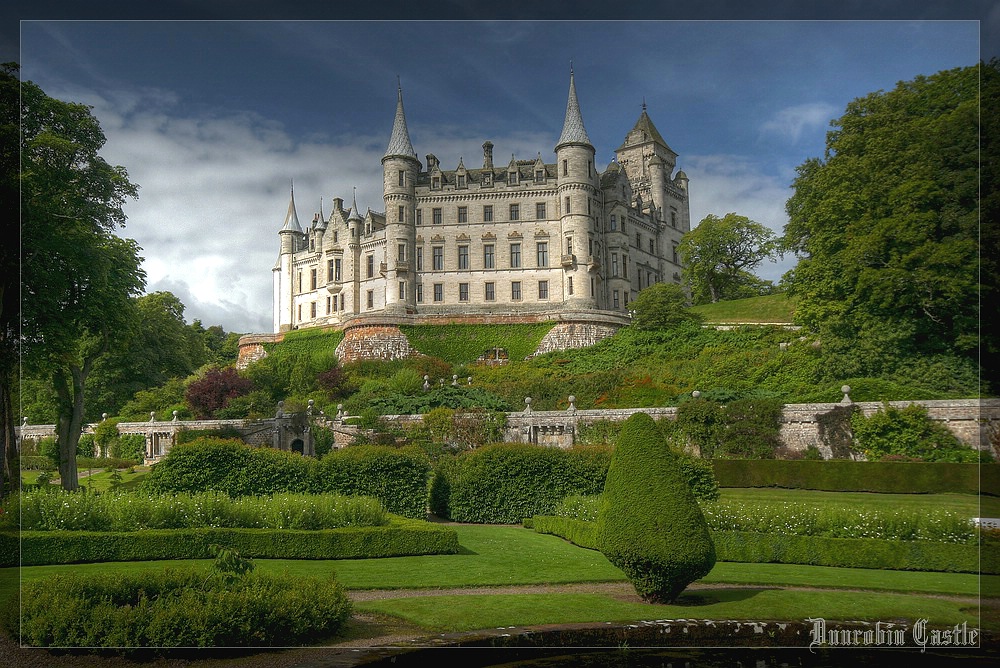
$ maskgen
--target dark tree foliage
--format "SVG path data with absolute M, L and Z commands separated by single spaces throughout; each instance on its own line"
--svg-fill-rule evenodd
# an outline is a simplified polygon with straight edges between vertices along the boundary
M 230 400 L 253 391 L 253 382 L 249 379 L 242 377 L 234 367 L 228 367 L 223 369 L 214 368 L 207 371 L 202 378 L 195 380 L 188 384 L 185 394 L 185 400 L 193 412 L 200 418 L 211 418 L 219 410 L 227 406 Z
M 104 132 L 86 105 L 65 102 L 49 97 L 33 82 L 20 83 L 21 275 L 21 346 L 27 374 L 50 379 L 57 396 L 57 430 L 61 453 L 59 475 L 65 489 L 77 488 L 76 449 L 85 415 L 84 389 L 95 364 L 116 346 L 124 345 L 131 336 L 135 322 L 135 299 L 144 289 L 145 276 L 140 267 L 139 248 L 134 241 L 114 235 L 125 224 L 124 201 L 137 195 L 138 187 L 130 182 L 124 168 L 110 165 L 98 154 L 105 142 Z
M 687 322 L 699 322 L 703 319 L 697 314 L 691 311 L 688 297 L 681 286 L 673 283 L 657 283 L 640 291 L 631 303 L 632 317 L 632 326 L 641 330 L 668 329 Z
M 993 323 L 1000 300 L 1000 209 L 1000 59 L 994 58 L 981 66 L 980 143 L 981 158 L 980 187 L 981 198 L 980 253 L 981 262 L 980 273 L 982 284 L 980 303 L 987 306 L 988 310 L 983 313 L 983 319 Z M 995 326 L 981 327 L 981 361 L 983 368 L 983 377 L 997 383 L 1000 378 L 1000 333 Z
M 918 355 L 956 354 L 974 358 L 978 352 L 979 118 L 979 66 L 973 66 L 920 77 L 852 101 L 827 136 L 825 157 L 810 159 L 800 166 L 787 207 L 789 219 L 783 238 L 787 248 L 799 256 L 799 264 L 784 278 L 789 292 L 797 301 L 795 320 L 820 333 L 829 356 L 827 369 L 842 376 L 874 376 L 900 365 L 899 360 Z
M 13 391 L 18 379 L 18 334 L 20 313 L 18 281 L 19 271 L 19 246 L 11 241 L 17 239 L 17 216 L 5 215 L 0 223 L 0 232 L 4 241 L 0 246 L 0 430 L 0 444 L 2 448 L 0 464 L 0 499 L 11 490 L 11 483 L 19 474 L 16 462 L 16 439 L 15 426 L 17 419 L 14 410 Z M 0 68 L 0 205 L 3 211 L 13 212 L 17 210 L 18 190 L 18 137 L 19 127 L 18 108 L 19 82 L 17 77 L 18 65 L 6 62 Z

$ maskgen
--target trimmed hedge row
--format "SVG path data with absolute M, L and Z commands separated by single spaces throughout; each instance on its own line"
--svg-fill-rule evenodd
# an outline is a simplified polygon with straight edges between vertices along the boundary
M 730 460 L 720 459 L 711 461 L 720 487 L 776 487 L 830 491 L 854 491 L 892 493 L 961 493 L 978 494 L 980 490 L 980 469 L 982 469 L 982 492 L 1000 496 L 1000 464 L 899 462 L 870 462 L 847 460 Z
M 269 448 L 256 448 L 231 439 L 201 438 L 190 443 L 174 446 L 164 460 L 154 465 L 140 487 L 141 491 L 164 493 L 219 491 L 233 497 L 270 495 L 282 492 L 305 493 L 331 493 L 349 496 L 369 496 L 381 500 L 389 512 L 411 518 L 425 518 L 427 506 L 427 493 L 432 465 L 425 453 L 414 447 L 395 448 L 386 446 L 360 445 L 332 451 L 319 460 Z
M 997 539 L 984 535 L 982 552 L 979 545 L 967 545 L 922 541 L 889 541 L 874 539 L 855 539 L 802 536 L 780 536 L 744 532 L 712 531 L 711 535 L 718 561 L 749 563 L 778 563 L 873 569 L 1000 574 L 1000 551 Z M 537 533 L 556 535 L 584 548 L 597 550 L 596 523 L 556 516 L 535 516 L 530 522 Z
M 562 499 L 573 494 L 596 494 L 602 491 L 612 448 L 604 446 L 588 446 L 563 449 L 516 443 L 506 443 L 487 446 L 463 453 L 456 457 L 442 460 L 437 468 L 431 492 L 431 509 L 436 515 L 460 522 L 491 524 L 519 524 L 526 518 L 551 512 Z
M 147 561 L 171 559 L 202 559 L 211 557 L 210 545 L 217 544 L 235 550 L 242 556 L 250 558 L 314 559 L 353 559 L 434 554 L 456 554 L 459 549 L 457 534 L 454 530 L 416 520 L 395 518 L 389 526 L 347 528 L 315 531 L 211 528 L 207 529 L 150 530 L 134 532 L 26 531 L 20 533 L 20 566 L 117 561 Z M 0 533 L 0 566 L 18 566 L 18 538 L 15 532 Z
M 159 573 L 123 574 L 60 574 L 23 585 L 19 619 L 6 619 L 8 627 L 19 629 L 20 642 L 33 647 L 103 647 L 107 648 L 172 647 L 266 647 L 313 643 L 339 632 L 351 615 L 352 605 L 342 586 L 333 578 L 307 577 L 250 573 L 233 580 L 206 575 L 204 569 L 165 570 Z

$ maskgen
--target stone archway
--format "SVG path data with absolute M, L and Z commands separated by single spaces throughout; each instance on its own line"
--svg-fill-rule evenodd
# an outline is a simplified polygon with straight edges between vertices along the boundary
M 297 438 L 292 441 L 290 445 L 293 452 L 300 454 L 304 454 L 305 445 L 303 439 Z

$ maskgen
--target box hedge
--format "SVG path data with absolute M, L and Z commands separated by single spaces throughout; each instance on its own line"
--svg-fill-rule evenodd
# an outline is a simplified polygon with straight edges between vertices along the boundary
M 20 533 L 20 566 L 117 561 L 147 561 L 173 559 L 202 559 L 211 557 L 210 545 L 217 544 L 235 550 L 245 557 L 295 559 L 354 559 L 433 554 L 456 554 L 459 548 L 455 530 L 421 521 L 396 517 L 388 526 L 346 528 L 314 531 L 216 528 L 198 529 L 148 530 L 134 532 L 24 531 Z M 18 566 L 18 536 L 13 532 L 0 533 L 0 566 Z
M 417 448 L 395 448 L 386 446 L 360 445 L 333 451 L 318 460 L 291 452 L 262 447 L 253 447 L 232 439 L 200 438 L 188 443 L 174 446 L 165 458 L 154 466 L 143 482 L 141 490 L 155 493 L 219 491 L 232 496 L 269 495 L 281 492 L 330 493 L 370 496 L 380 499 L 390 512 L 412 518 L 426 517 L 427 495 L 431 465 L 426 455 Z
M 1000 540 L 984 534 L 982 549 L 977 545 L 942 543 L 930 541 L 890 541 L 875 539 L 855 539 L 802 536 L 778 536 L 745 532 L 711 531 L 718 561 L 749 563 L 780 563 L 891 570 L 1000 574 Z M 559 536 L 581 547 L 597 550 L 596 523 L 560 516 L 536 516 L 530 521 L 535 532 Z
M 564 497 L 573 494 L 595 494 L 601 491 L 611 451 L 607 446 L 587 446 L 564 449 L 517 443 L 507 443 L 487 446 L 463 453 L 457 457 L 442 459 L 437 468 L 431 494 L 431 508 L 434 513 L 458 522 L 493 524 L 517 524 L 534 515 L 551 512 Z
M 847 460 L 711 460 L 720 487 L 775 487 L 829 491 L 857 491 L 891 493 L 980 493 L 980 467 L 983 471 L 983 491 L 1000 495 L 997 484 L 999 464 L 982 464 L 905 462 L 871 462 Z

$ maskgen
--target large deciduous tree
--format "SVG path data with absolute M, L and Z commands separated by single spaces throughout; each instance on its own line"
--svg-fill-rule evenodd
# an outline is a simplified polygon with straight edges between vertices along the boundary
M 87 106 L 53 99 L 31 82 L 21 82 L 21 294 L 23 359 L 31 372 L 49 377 L 58 398 L 57 435 L 60 452 L 59 473 L 64 489 L 77 488 L 76 451 L 84 419 L 84 387 L 96 361 L 129 338 L 135 321 L 135 300 L 146 284 L 136 242 L 114 235 L 115 229 L 124 225 L 123 202 L 137 194 L 137 187 L 129 181 L 125 168 L 110 165 L 98 154 L 105 142 L 105 135 Z
M 672 283 L 657 283 L 640 291 L 630 305 L 632 312 L 632 326 L 640 330 L 669 329 L 686 322 L 700 322 L 702 318 L 691 310 L 688 296 L 682 286 Z
M 825 346 L 842 349 L 842 374 L 873 375 L 887 370 L 899 356 L 961 353 L 973 357 L 978 345 L 978 316 L 979 66 L 944 71 L 898 84 L 891 92 L 878 91 L 852 101 L 828 134 L 824 158 L 811 158 L 799 167 L 793 194 L 786 206 L 789 218 L 783 237 L 786 245 L 800 260 L 784 279 L 790 294 L 797 298 L 796 320 L 822 334 Z
M 0 246 L 0 422 L 2 450 L 0 464 L 0 498 L 16 486 L 12 483 L 19 474 L 16 464 L 16 418 L 12 397 L 18 378 L 18 335 L 20 314 L 18 281 L 19 269 L 19 245 L 14 241 L 18 238 L 16 215 L 4 215 L 0 224 L 4 241 Z M 4 211 L 12 212 L 17 210 L 18 184 L 18 108 L 19 84 L 16 63 L 5 63 L 0 68 L 0 204 Z
M 714 303 L 721 300 L 741 298 L 759 294 L 766 284 L 752 273 L 764 260 L 774 257 L 778 251 L 778 243 L 774 234 L 769 228 L 746 217 L 730 212 L 721 218 L 711 213 L 683 238 L 677 250 L 684 267 L 684 279 L 691 292 L 695 304 Z

